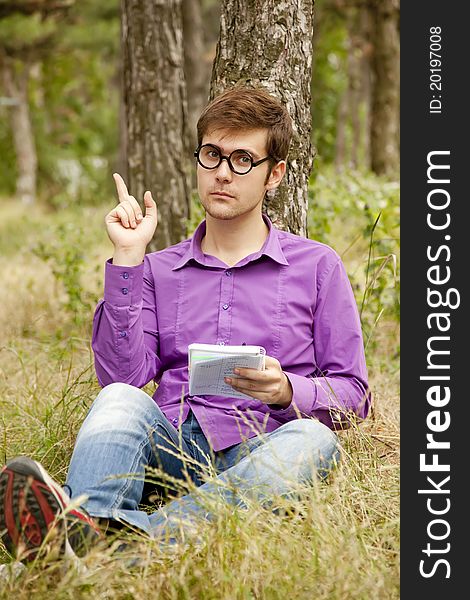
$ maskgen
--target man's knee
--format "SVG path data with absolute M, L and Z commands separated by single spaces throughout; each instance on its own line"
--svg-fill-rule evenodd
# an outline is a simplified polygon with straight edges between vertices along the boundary
M 289 450 L 301 458 L 304 465 L 304 471 L 308 471 L 313 464 L 318 473 L 322 478 L 326 476 L 328 472 L 336 466 L 340 459 L 340 447 L 338 439 L 335 433 L 325 425 L 318 420 L 305 418 L 288 422 L 279 428 L 279 432 L 289 437 L 288 444 Z
M 90 412 L 98 410 L 104 410 L 109 411 L 112 406 L 112 410 L 133 412 L 136 409 L 144 409 L 151 410 L 156 407 L 156 403 L 149 395 L 139 388 L 125 383 L 117 382 L 105 386 L 96 397 L 91 407 Z
M 123 426 L 127 427 L 134 421 L 138 421 L 153 422 L 161 411 L 151 397 L 139 388 L 123 383 L 111 383 L 102 389 L 94 401 L 88 413 L 85 421 L 88 426 L 92 425 L 94 430 L 98 428 L 108 429 Z
M 95 402 L 102 401 L 128 404 L 131 402 L 154 402 L 152 398 L 145 392 L 139 388 L 125 383 L 115 382 L 104 387 L 97 396 Z
M 306 438 L 313 440 L 322 440 L 333 444 L 337 444 L 337 436 L 332 430 L 318 420 L 316 419 L 303 418 L 290 421 L 281 426 L 278 430 L 289 434 L 290 435 L 296 435 L 303 439 Z

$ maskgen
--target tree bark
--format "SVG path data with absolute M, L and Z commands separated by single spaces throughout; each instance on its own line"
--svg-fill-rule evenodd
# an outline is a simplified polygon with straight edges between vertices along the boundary
M 213 67 L 210 98 L 237 83 L 254 86 L 262 86 L 284 103 L 293 121 L 294 133 L 288 160 L 288 168 L 285 178 L 272 198 L 266 201 L 263 208 L 277 227 L 305 236 L 307 231 L 308 181 L 314 155 L 311 143 L 311 76 L 312 60 L 313 0 L 299 0 L 295 2 L 284 0 L 252 0 L 248 2 L 241 0 L 227 0 L 222 4 L 220 33 Z
M 126 107 L 124 99 L 124 47 L 123 24 L 123 19 L 121 19 L 121 37 L 119 51 L 119 55 L 116 74 L 116 85 L 118 92 L 118 135 L 119 145 L 116 160 L 116 169 L 123 177 L 127 182 L 129 177 L 128 170 L 127 147 L 127 126 Z
M 361 52 L 360 25 L 360 12 L 355 6 L 348 11 L 347 23 L 349 42 L 349 49 L 347 61 L 348 83 L 348 104 L 351 127 L 350 154 L 348 164 L 348 168 L 357 169 L 359 164 L 363 133 L 361 122 Z
M 159 222 L 155 236 L 149 246 L 149 250 L 161 249 L 186 238 L 186 223 L 189 215 L 190 185 L 190 168 L 187 129 L 187 107 L 184 75 L 181 0 L 122 0 L 122 20 L 124 83 L 124 99 L 126 118 L 128 177 L 129 191 L 141 202 L 145 190 L 151 190 L 158 206 Z
M 371 169 L 370 145 L 371 115 L 371 73 L 372 69 L 371 64 L 371 59 L 373 47 L 371 40 L 371 33 L 372 23 L 368 3 L 360 4 L 359 34 L 361 39 L 361 87 L 360 85 L 361 100 L 364 110 L 364 125 L 363 146 L 363 160 L 364 164 L 367 169 Z
M 204 63 L 204 48 L 202 12 L 201 0 L 182 0 L 182 6 L 184 41 L 184 67 L 188 104 L 189 141 L 191 146 L 195 147 L 197 142 L 196 127 L 197 122 L 208 98 L 208 87 L 206 83 Z
M 348 35 L 348 43 L 347 66 L 349 92 L 348 105 L 348 117 L 351 127 L 351 135 L 349 167 L 355 169 L 362 167 L 370 168 L 369 151 L 370 125 L 369 119 L 370 107 L 370 83 L 371 67 L 370 63 L 371 43 L 371 35 L 369 15 L 369 3 L 361 0 L 349 0 L 346 4 L 346 20 Z
M 397 176 L 399 169 L 399 30 L 398 26 L 399 10 L 398 0 L 374 0 L 373 4 L 374 16 L 374 50 L 372 62 L 373 66 L 374 81 L 372 95 L 371 120 L 371 164 L 373 172 L 393 176 Z
M 20 71 L 16 69 L 13 60 L 6 57 L 0 61 L 2 66 L 4 88 L 9 97 L 13 99 L 15 103 L 10 107 L 11 128 L 16 156 L 17 171 L 16 194 L 23 204 L 33 204 L 36 200 L 37 156 L 29 108 L 28 93 L 29 65 L 23 64 Z

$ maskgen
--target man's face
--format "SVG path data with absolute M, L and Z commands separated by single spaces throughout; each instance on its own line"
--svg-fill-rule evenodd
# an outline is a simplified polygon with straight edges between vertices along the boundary
M 226 160 L 222 160 L 218 167 L 210 170 L 204 168 L 198 163 L 197 172 L 198 191 L 201 202 L 206 212 L 214 219 L 229 220 L 253 212 L 261 214 L 262 202 L 266 191 L 277 187 L 285 171 L 285 162 L 281 161 L 272 171 L 267 181 L 270 163 L 267 161 L 252 169 L 249 173 L 242 175 L 237 174 L 231 171 Z M 211 144 L 218 147 L 222 155 L 228 156 L 235 150 L 241 149 L 247 151 L 252 157 L 254 162 L 266 157 L 267 130 L 263 129 L 237 132 L 222 130 L 218 130 L 207 133 L 203 138 L 202 144 Z

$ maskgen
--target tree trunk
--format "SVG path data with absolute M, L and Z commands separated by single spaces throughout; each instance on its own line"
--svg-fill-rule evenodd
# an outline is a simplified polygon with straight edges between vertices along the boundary
M 204 28 L 202 20 L 202 11 L 201 0 L 182 0 L 182 6 L 184 41 L 184 70 L 186 85 L 188 104 L 188 112 L 189 134 L 190 145 L 196 147 L 197 142 L 196 127 L 197 122 L 208 98 L 208 86 L 206 86 L 206 81 L 204 63 L 204 43 L 203 34 Z
M 361 100 L 364 110 L 364 125 L 363 146 L 363 163 L 367 169 L 371 169 L 370 144 L 371 118 L 371 74 L 372 68 L 371 63 L 371 59 L 373 47 L 371 40 L 372 22 L 368 3 L 360 5 L 360 11 L 359 34 L 361 38 L 361 54 L 362 58 L 361 63 Z
M 124 79 L 124 98 L 126 117 L 128 176 L 129 191 L 141 202 L 146 189 L 151 190 L 158 206 L 159 222 L 155 236 L 149 246 L 149 250 L 161 249 L 186 238 L 186 222 L 189 215 L 190 187 L 190 165 L 187 129 L 187 113 L 185 83 L 184 79 L 181 0 L 122 0 L 122 24 Z
M 285 0 L 254 0 L 247 2 L 240 0 L 227 0 L 222 4 L 220 35 L 213 67 L 210 98 L 237 83 L 262 87 L 285 103 L 293 122 L 294 133 L 288 160 L 288 168 L 286 176 L 273 197 L 264 205 L 264 209 L 277 227 L 302 235 L 307 235 L 308 181 L 313 161 L 313 152 L 311 142 L 311 89 L 313 0 L 299 0 L 295 3 Z
M 116 80 L 116 84 L 118 91 L 118 114 L 119 142 L 118 151 L 116 159 L 116 169 L 123 177 L 127 182 L 129 177 L 128 169 L 127 146 L 127 126 L 126 107 L 124 99 L 124 50 L 123 27 L 123 23 L 121 19 L 121 38 L 120 49 L 117 67 Z
M 347 65 L 349 93 L 348 106 L 349 120 L 351 127 L 350 157 L 349 166 L 354 169 L 361 167 L 370 168 L 369 150 L 370 124 L 369 116 L 370 112 L 370 88 L 371 66 L 370 61 L 371 47 L 371 31 L 369 13 L 370 7 L 369 3 L 358 0 L 350 0 L 346 7 L 347 17 L 348 44 Z
M 6 57 L 1 61 L 2 67 L 4 88 L 9 97 L 15 102 L 10 109 L 12 134 L 15 148 L 17 169 L 16 194 L 20 201 L 25 204 L 33 204 L 36 200 L 37 156 L 29 109 L 28 94 L 29 65 L 22 65 L 20 72 L 16 69 L 13 61 Z
M 348 167 L 353 169 L 357 169 L 359 165 L 362 142 L 363 132 L 361 120 L 361 57 L 360 18 L 359 8 L 353 7 L 348 10 L 347 24 L 349 41 L 349 49 L 347 61 L 348 83 L 348 105 L 351 128 L 350 153 Z
M 399 32 L 398 25 L 399 9 L 398 0 L 375 0 L 373 4 L 374 16 L 374 44 L 373 65 L 374 81 L 372 95 L 371 126 L 371 162 L 372 170 L 376 173 L 397 176 L 399 169 Z

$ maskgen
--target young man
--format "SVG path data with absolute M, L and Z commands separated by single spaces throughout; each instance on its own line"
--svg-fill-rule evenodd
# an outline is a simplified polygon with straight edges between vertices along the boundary
M 92 343 L 97 375 L 103 388 L 93 404 L 78 434 L 64 492 L 36 462 L 21 457 L 4 466 L 0 481 L 0 530 L 7 547 L 13 551 L 21 544 L 33 554 L 53 525 L 67 532 L 74 523 L 93 536 L 96 519 L 124 523 L 155 536 L 171 533 L 200 517 L 212 516 L 202 500 L 212 492 L 223 496 L 227 502 L 243 506 L 247 496 L 268 502 L 274 495 L 289 495 L 299 483 L 326 476 L 340 456 L 334 429 L 349 425 L 351 416 L 366 417 L 370 401 L 360 323 L 354 297 L 341 260 L 333 250 L 322 244 L 276 229 L 261 209 L 266 193 L 276 188 L 283 179 L 292 131 L 288 113 L 280 103 L 264 91 L 236 87 L 219 96 L 206 107 L 198 123 L 197 176 L 199 197 L 207 215 L 191 238 L 157 253 L 144 254 L 157 226 L 157 208 L 150 192 L 144 194 L 145 215 L 119 175 L 114 175 L 120 203 L 106 216 L 106 228 L 115 250 L 106 265 L 104 298 L 96 308 Z M 265 370 L 237 369 L 227 382 L 250 398 L 188 396 L 187 346 L 193 342 L 227 345 L 262 345 L 266 350 Z M 143 498 L 145 473 L 158 467 L 161 487 L 165 487 L 165 473 L 171 483 L 190 479 L 198 489 L 174 499 L 151 514 L 138 508 Z M 159 384 L 152 398 L 140 389 L 153 379 Z M 71 511 L 69 498 L 84 500 Z M 204 477 L 210 464 L 217 477 Z M 68 538 L 65 549 L 75 545 Z M 178 449 L 190 458 L 185 461 Z

